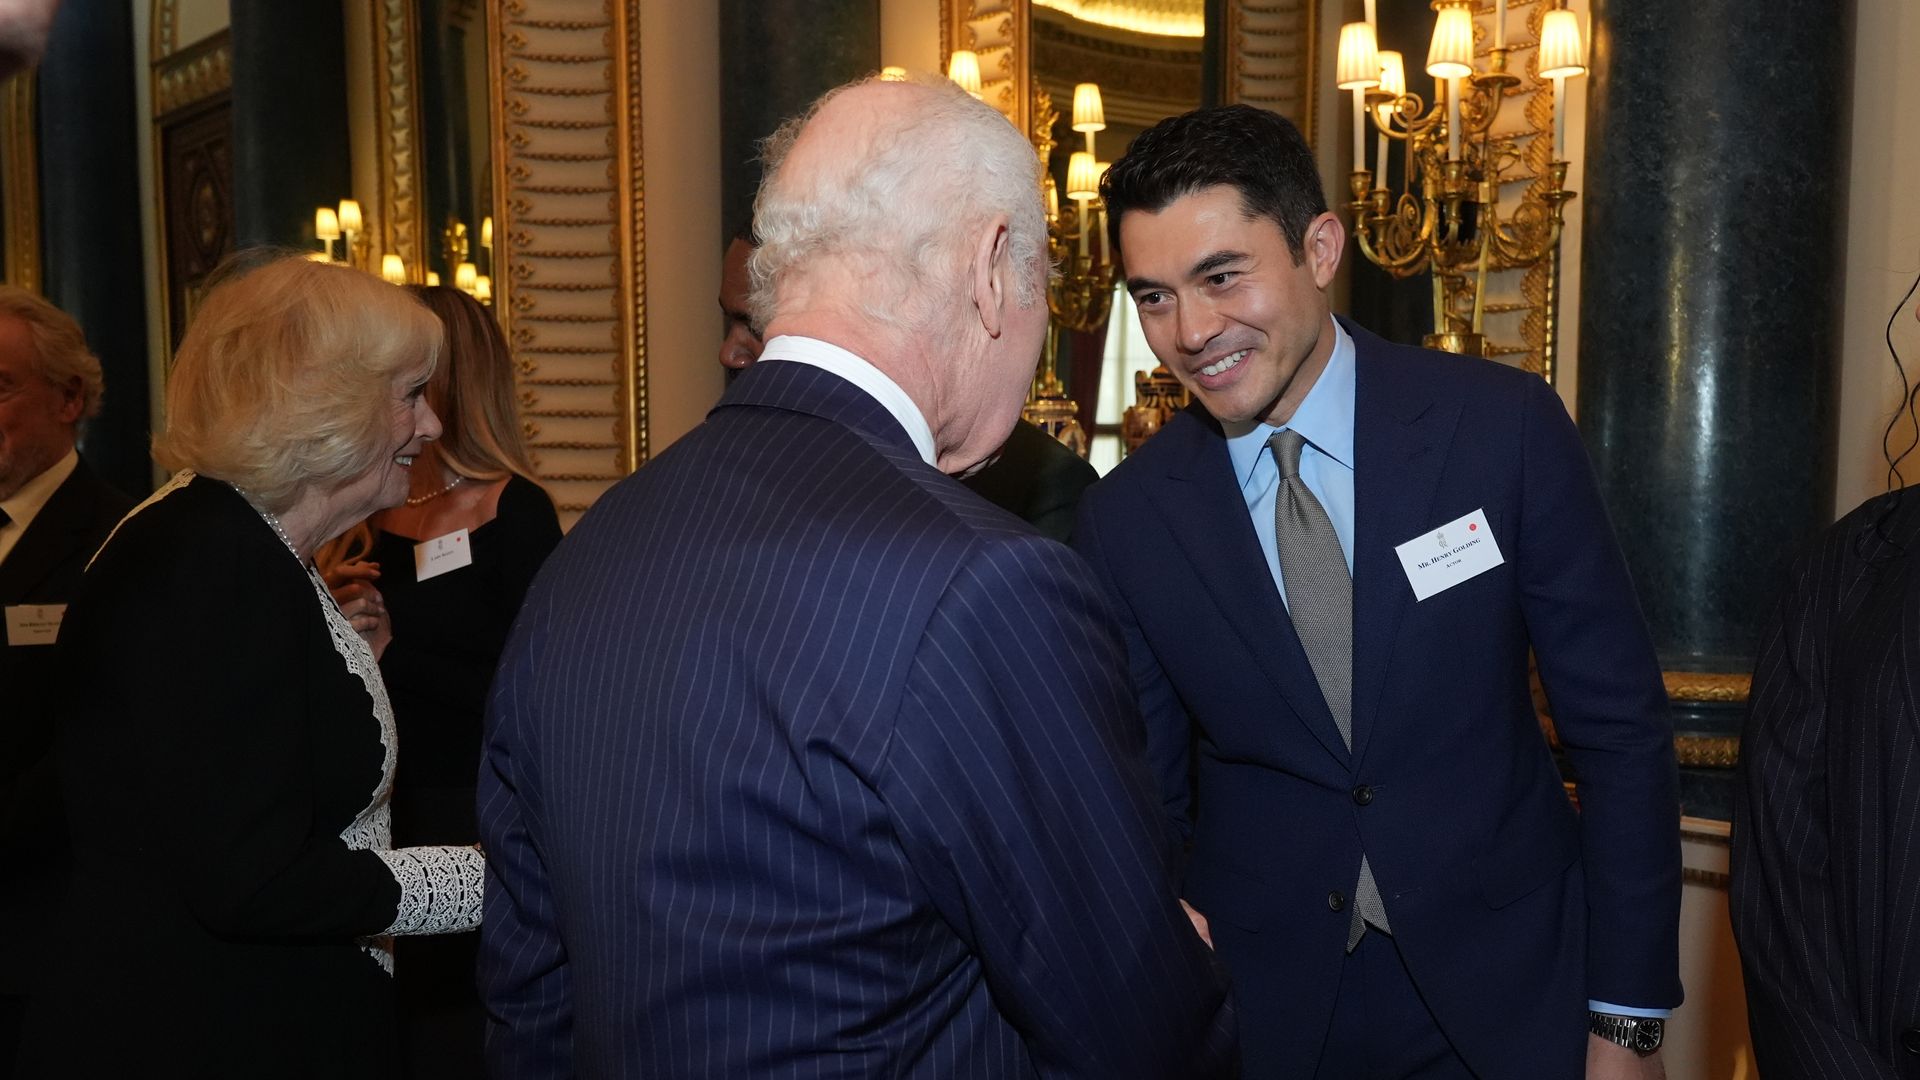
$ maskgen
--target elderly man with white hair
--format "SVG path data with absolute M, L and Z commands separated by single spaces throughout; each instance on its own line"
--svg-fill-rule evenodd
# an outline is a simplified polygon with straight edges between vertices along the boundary
M 945 83 L 860 82 L 831 93 L 774 137 L 757 210 L 752 299 L 767 347 L 699 428 L 601 499 L 549 560 L 532 589 L 495 680 L 478 806 L 490 873 L 480 969 L 490 1014 L 489 1065 L 497 1076 L 1194 1077 L 1230 1068 L 1234 1036 L 1222 977 L 1179 904 L 1118 630 L 1078 558 L 951 480 L 1000 447 L 1016 419 L 1046 323 L 1044 233 L 1035 154 L 1001 116 Z

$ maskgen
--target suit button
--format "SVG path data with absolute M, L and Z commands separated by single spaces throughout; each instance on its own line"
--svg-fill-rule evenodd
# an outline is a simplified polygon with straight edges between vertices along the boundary
M 1901 1039 L 1902 1045 L 1909 1054 L 1920 1055 L 1920 1027 L 1910 1027 L 1902 1032 Z
M 1330 910 L 1336 912 L 1342 911 L 1346 903 L 1346 899 L 1342 893 L 1338 891 L 1333 891 L 1328 894 L 1327 901 Z
M 1351 796 L 1356 805 L 1367 806 L 1374 800 L 1374 790 L 1368 785 L 1359 785 L 1352 789 Z

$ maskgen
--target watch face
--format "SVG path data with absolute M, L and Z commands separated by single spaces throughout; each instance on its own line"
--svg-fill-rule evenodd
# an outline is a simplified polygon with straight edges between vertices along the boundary
M 1663 1020 L 1656 1018 L 1643 1018 L 1636 1023 L 1634 1032 L 1635 1050 L 1643 1054 L 1650 1054 L 1659 1048 L 1663 1035 Z

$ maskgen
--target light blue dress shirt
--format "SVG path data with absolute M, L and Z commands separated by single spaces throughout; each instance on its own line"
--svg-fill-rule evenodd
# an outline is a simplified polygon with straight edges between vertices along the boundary
M 1300 464 L 1300 478 L 1319 501 L 1332 524 L 1351 575 L 1354 556 L 1355 486 L 1354 454 L 1356 383 L 1355 348 L 1350 335 L 1329 317 L 1336 343 L 1325 370 L 1285 425 L 1259 424 L 1252 431 L 1227 440 L 1232 466 L 1275 585 L 1284 603 L 1286 591 L 1277 549 L 1275 507 L 1280 479 L 1278 463 L 1266 444 L 1274 434 L 1289 429 L 1297 431 L 1305 441 Z M 1667 1018 L 1672 1010 L 1636 1008 L 1589 1000 L 1589 1009 L 1614 1015 Z

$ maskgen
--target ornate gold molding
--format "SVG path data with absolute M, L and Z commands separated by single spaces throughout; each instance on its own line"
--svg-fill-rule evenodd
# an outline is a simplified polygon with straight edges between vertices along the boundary
M 1734 768 L 1738 763 L 1740 739 L 1736 736 L 1717 736 L 1675 735 L 1674 742 L 1677 763 L 1684 767 Z
M 490 0 L 492 111 L 498 139 L 493 160 L 499 211 L 496 246 L 495 303 L 508 327 L 519 377 L 524 420 L 540 473 L 568 519 L 585 509 L 602 491 L 647 459 L 645 353 L 644 222 L 639 63 L 639 0 Z
M 40 205 L 35 114 L 35 84 L 33 71 L 24 72 L 0 83 L 0 189 L 6 197 L 0 211 L 4 216 L 4 281 L 39 293 L 42 288 L 42 262 L 39 214 Z
M 1295 122 L 1312 146 L 1317 95 L 1318 16 L 1316 0 L 1228 0 L 1223 64 L 1226 74 L 1225 100 L 1230 103 L 1245 103 L 1275 111 Z
M 154 0 L 151 10 L 150 45 L 150 61 L 159 61 L 171 55 L 175 50 L 177 39 L 177 12 L 178 0 Z
M 1744 674 L 1729 674 L 1682 672 L 1663 672 L 1663 679 L 1668 696 L 1671 700 L 1702 703 L 1745 703 L 1750 693 L 1751 676 Z
M 425 281 L 426 259 L 421 239 L 418 163 L 422 157 L 422 138 L 417 118 L 419 97 L 417 5 L 409 0 L 369 0 L 374 38 L 375 123 L 380 175 L 380 250 L 400 256 L 414 281 Z
M 153 66 L 153 112 L 157 119 L 230 90 L 232 85 L 232 56 L 230 34 L 222 32 L 177 53 L 170 52 Z
M 1031 103 L 1031 14 L 1029 0 L 941 0 L 941 56 L 942 70 L 954 49 L 969 48 L 979 56 L 983 99 L 1006 116 L 1022 132 L 1030 131 Z

